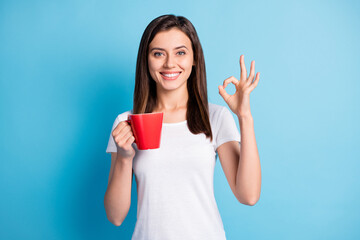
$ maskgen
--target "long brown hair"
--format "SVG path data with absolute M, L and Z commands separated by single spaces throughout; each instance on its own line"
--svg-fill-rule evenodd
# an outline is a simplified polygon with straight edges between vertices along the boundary
M 207 92 L 207 86 L 204 56 L 202 49 L 196 30 L 190 21 L 183 16 L 167 15 L 163 15 L 152 20 L 146 28 L 142 36 L 138 52 L 136 70 L 133 109 L 133 113 L 151 113 L 156 106 L 157 102 L 156 83 L 152 78 L 148 69 L 148 57 L 149 45 L 157 33 L 161 31 L 165 31 L 175 27 L 185 33 L 191 41 L 194 55 L 194 60 L 195 66 L 193 66 L 192 71 L 187 81 L 187 89 L 189 94 L 189 98 L 187 104 L 187 111 L 186 115 L 188 128 L 194 134 L 203 133 L 212 140 L 213 138 L 209 118 L 209 114 Z

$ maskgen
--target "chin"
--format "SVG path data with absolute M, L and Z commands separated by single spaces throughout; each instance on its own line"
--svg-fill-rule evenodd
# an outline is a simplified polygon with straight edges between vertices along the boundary
M 170 83 L 160 84 L 160 88 L 164 90 L 170 91 L 175 90 L 181 88 L 184 84 L 186 87 L 186 82 L 181 83 L 183 84 L 178 84 L 172 83 L 174 84 Z

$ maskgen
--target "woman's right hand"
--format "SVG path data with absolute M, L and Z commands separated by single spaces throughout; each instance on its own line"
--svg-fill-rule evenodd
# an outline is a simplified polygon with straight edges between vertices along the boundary
M 117 157 L 120 157 L 126 159 L 133 159 L 135 155 L 135 151 L 133 147 L 132 148 L 132 144 L 135 140 L 131 127 L 126 121 L 121 121 L 117 126 L 114 130 L 113 129 L 112 135 L 117 146 Z

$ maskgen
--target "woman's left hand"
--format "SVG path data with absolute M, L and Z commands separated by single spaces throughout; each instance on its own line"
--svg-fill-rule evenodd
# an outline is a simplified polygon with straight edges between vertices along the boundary
M 251 115 L 250 106 L 250 94 L 252 90 L 256 87 L 259 81 L 260 72 L 257 73 L 254 81 L 255 69 L 255 61 L 252 61 L 251 64 L 249 77 L 247 79 L 247 73 L 244 61 L 244 55 L 240 55 L 240 66 L 241 70 L 240 81 L 233 76 L 232 76 L 223 81 L 223 85 L 218 86 L 219 90 L 219 93 L 223 98 L 230 108 L 238 117 L 247 116 Z M 234 84 L 236 88 L 236 92 L 232 95 L 228 94 L 225 89 L 230 82 Z

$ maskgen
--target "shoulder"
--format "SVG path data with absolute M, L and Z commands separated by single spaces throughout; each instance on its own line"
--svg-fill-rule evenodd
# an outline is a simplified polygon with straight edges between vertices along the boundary
M 127 120 L 128 116 L 128 115 L 132 113 L 132 110 L 128 110 L 128 111 L 123 112 L 117 115 L 116 119 L 115 120 L 113 125 L 113 129 L 122 121 L 123 121 Z
M 127 120 L 129 114 L 132 114 L 132 110 L 127 110 L 129 111 L 126 111 L 122 113 L 118 114 L 118 116 L 116 118 L 117 120 L 122 121 Z
M 222 113 L 227 110 L 225 106 L 220 105 L 211 103 L 208 103 L 209 109 L 209 114 L 210 122 L 213 124 L 215 124 Z

